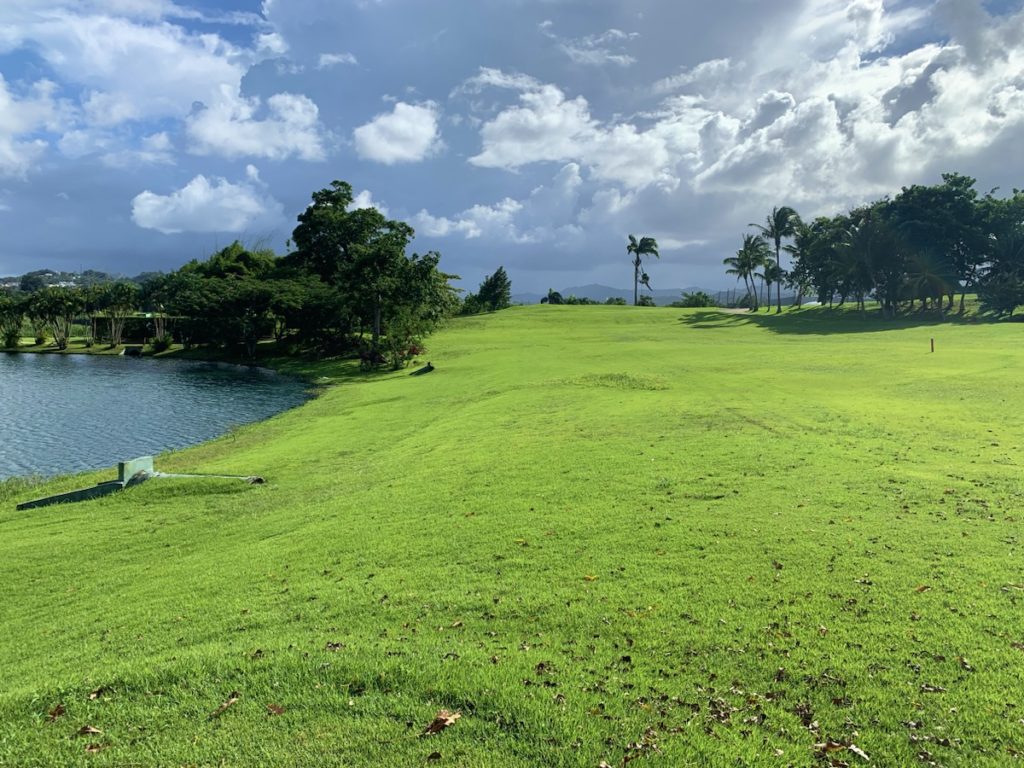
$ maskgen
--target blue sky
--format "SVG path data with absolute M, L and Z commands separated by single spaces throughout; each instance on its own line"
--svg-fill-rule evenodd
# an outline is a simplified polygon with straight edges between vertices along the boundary
M 416 250 L 441 250 L 443 267 L 472 287 L 501 263 L 520 292 L 597 282 L 625 287 L 632 277 L 624 246 L 628 233 L 658 237 L 663 258 L 649 268 L 654 287 L 727 287 L 720 262 L 737 248 L 742 230 L 776 205 L 791 204 L 806 216 L 833 212 L 954 170 L 978 177 L 980 189 L 1024 187 L 1024 12 L 1020 2 L 831 0 L 689 2 L 681 0 L 482 0 L 441 3 L 416 0 L 4 0 L 0 7 L 0 276 L 41 268 L 97 268 L 127 274 L 175 267 L 237 239 L 285 250 L 289 233 L 312 192 L 339 178 L 353 184 L 360 202 L 410 222 L 417 229 Z

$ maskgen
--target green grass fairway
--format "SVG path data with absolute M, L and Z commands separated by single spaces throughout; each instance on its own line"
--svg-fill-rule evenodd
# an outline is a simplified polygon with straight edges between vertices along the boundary
M 1024 752 L 1024 326 L 1012 323 L 913 324 L 826 317 L 820 310 L 753 318 L 707 310 L 541 306 L 460 320 L 430 340 L 431 376 L 356 377 L 332 363 L 305 370 L 339 383 L 300 409 L 158 461 L 158 469 L 265 475 L 263 488 L 224 481 L 155 481 L 99 502 L 16 513 L 14 502 L 82 483 L 82 478 L 0 486 L 0 766 L 586 766 L 856 766 L 914 766 L 1000 766 L 1018 764 Z M 438 736 L 419 736 L 440 709 L 461 712 L 461 719 Z

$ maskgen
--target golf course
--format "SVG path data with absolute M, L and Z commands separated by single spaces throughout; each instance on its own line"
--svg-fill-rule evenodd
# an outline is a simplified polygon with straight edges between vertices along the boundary
M 1020 406 L 1024 329 L 1019 323 L 878 316 L 817 308 L 753 315 L 710 309 L 543 305 L 454 319 L 426 341 L 431 374 L 360 373 L 355 359 L 286 365 L 317 384 L 319 396 L 292 410 L 191 449 L 155 457 L 158 471 L 264 477 L 264 486 L 221 480 L 158 479 L 93 502 L 16 512 L 17 503 L 111 478 L 112 472 L 0 484 L 0 766 L 816 766 L 1005 766 L 1024 760 L 1024 410 Z

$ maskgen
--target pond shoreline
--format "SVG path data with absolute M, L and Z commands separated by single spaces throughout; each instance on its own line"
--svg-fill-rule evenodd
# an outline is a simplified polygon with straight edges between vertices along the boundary
M 264 365 L 241 365 L 231 360 L 155 355 L 115 362 L 116 353 L 97 354 L 77 349 L 49 351 L 25 348 L 0 352 L 0 368 L 13 388 L 0 407 L 0 415 L 9 425 L 0 452 L 0 484 L 18 480 L 36 483 L 59 477 L 97 472 L 133 455 L 166 455 L 221 438 L 238 426 L 260 423 L 317 398 L 326 384 L 302 373 Z

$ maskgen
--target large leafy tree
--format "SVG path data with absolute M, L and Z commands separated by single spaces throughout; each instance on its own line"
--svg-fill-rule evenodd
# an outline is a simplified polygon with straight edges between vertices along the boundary
M 750 226 L 756 227 L 767 241 L 773 243 L 776 269 L 770 271 L 777 286 L 777 304 L 776 313 L 781 313 L 781 288 L 784 277 L 784 272 L 781 265 L 781 256 L 782 240 L 791 237 L 795 234 L 801 218 L 793 208 L 786 206 L 774 207 L 772 211 L 766 218 L 765 224 L 751 224 Z M 767 304 L 771 304 L 770 295 Z
M 97 298 L 95 305 L 104 312 L 108 320 L 111 348 L 115 347 L 122 343 L 125 324 L 128 317 L 138 309 L 140 302 L 140 288 L 134 283 L 123 281 L 98 286 L 95 292 Z
M 913 281 L 926 289 L 926 299 L 936 291 L 948 297 L 951 309 L 956 288 L 961 287 L 960 312 L 964 312 L 966 292 L 977 282 L 984 257 L 985 236 L 981 210 L 977 204 L 977 194 L 974 189 L 975 179 L 958 174 L 942 174 L 943 184 L 929 186 L 916 185 L 903 188 L 887 207 L 889 221 L 913 256 L 918 274 Z
M 407 258 L 405 251 L 414 236 L 414 229 L 406 223 L 388 219 L 376 208 L 352 208 L 354 201 L 351 186 L 344 181 L 333 181 L 331 186 L 313 193 L 311 205 L 300 215 L 291 240 L 297 249 L 285 259 L 288 265 L 318 276 L 323 282 L 336 290 L 344 313 L 351 317 L 360 330 L 368 328 L 371 334 L 370 350 L 365 359 L 375 364 L 384 360 L 381 345 L 390 320 L 409 313 L 422 318 L 422 308 L 415 308 L 411 298 L 409 281 L 447 284 L 450 277 L 437 271 L 437 255 Z M 443 311 L 449 313 L 454 294 L 444 292 L 444 301 L 436 291 L 433 297 L 441 302 Z
M 29 305 L 29 313 L 42 322 L 50 331 L 58 349 L 63 350 L 67 348 L 74 320 L 84 310 L 85 302 L 81 289 L 70 287 L 47 287 L 32 294 Z
M 638 305 L 638 286 L 642 284 L 650 289 L 649 277 L 643 269 L 642 258 L 652 255 L 656 258 L 660 258 L 656 239 L 651 237 L 642 237 L 638 240 L 634 235 L 628 235 L 627 253 L 633 255 L 634 277 L 634 305 Z
M 477 295 L 479 301 L 487 310 L 492 311 L 508 308 L 511 304 L 511 281 L 503 267 L 499 266 L 493 274 L 486 276 L 480 285 Z

